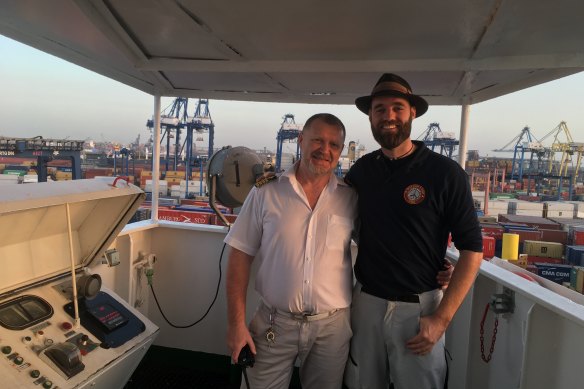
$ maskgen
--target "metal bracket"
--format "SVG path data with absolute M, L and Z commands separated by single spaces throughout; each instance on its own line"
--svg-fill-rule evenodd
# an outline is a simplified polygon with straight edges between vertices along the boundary
M 116 266 L 120 264 L 119 254 L 117 250 L 115 249 L 108 249 L 103 255 L 105 260 L 101 262 L 105 264 L 107 264 L 109 268 L 110 267 Z
M 503 287 L 503 293 L 499 294 L 493 294 L 491 297 L 490 307 L 492 311 L 496 314 L 514 313 L 515 304 L 514 292 L 510 289 Z

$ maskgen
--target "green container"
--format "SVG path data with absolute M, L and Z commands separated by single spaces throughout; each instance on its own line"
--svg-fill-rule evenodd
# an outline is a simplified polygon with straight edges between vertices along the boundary
M 5 169 L 3 172 L 3 174 L 8 175 L 13 175 L 24 176 L 26 173 L 26 171 L 18 170 L 11 170 Z

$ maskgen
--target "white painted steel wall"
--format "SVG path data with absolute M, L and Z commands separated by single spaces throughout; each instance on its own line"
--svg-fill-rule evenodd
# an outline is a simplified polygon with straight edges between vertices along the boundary
M 496 258 L 500 266 L 484 260 L 474 286 L 451 324 L 447 336 L 447 347 L 452 357 L 450 362 L 451 372 L 450 389 L 494 389 L 507 388 L 530 389 L 570 389 L 581 386 L 581 378 L 577 373 L 581 367 L 581 352 L 584 342 L 584 296 L 534 275 L 546 288 L 531 282 L 507 270 L 520 269 Z M 485 307 L 494 293 L 503 293 L 503 287 L 510 289 L 515 296 L 515 309 L 512 314 L 500 315 L 496 342 L 491 361 L 487 364 L 481 358 L 479 329 Z M 485 354 L 489 351 L 495 317 L 490 311 L 485 322 Z
M 546 280 L 539 279 L 547 288 L 535 284 L 505 269 L 512 266 L 504 262 L 499 266 L 484 260 L 474 286 L 456 315 L 447 333 L 447 348 L 452 355 L 450 389 L 497 389 L 506 388 L 533 389 L 572 389 L 581 385 L 581 354 L 584 349 L 584 296 Z M 113 274 L 105 273 L 104 282 L 128 291 L 129 265 L 123 263 L 137 258 L 139 251 L 155 252 L 159 259 L 155 266 L 154 287 L 166 315 L 178 324 L 187 324 L 200 317 L 213 299 L 219 275 L 219 255 L 226 229 L 215 226 L 194 226 L 163 222 L 144 229 L 148 222 L 140 222 L 126 228 L 116 243 L 122 259 L 121 266 L 107 269 Z M 203 322 L 187 330 L 173 329 L 164 322 L 151 297 L 146 309 L 147 315 L 161 330 L 155 344 L 163 346 L 224 355 L 229 355 L 225 344 L 226 324 L 225 275 L 227 252 L 221 266 L 223 273 L 217 302 Z M 514 292 L 516 308 L 513 314 L 500 317 L 496 344 L 491 362 L 487 365 L 480 358 L 479 326 L 486 305 L 494 293 L 502 293 L 505 286 Z M 258 296 L 253 290 L 253 278 L 248 291 L 248 319 L 253 314 Z M 489 349 L 494 319 L 493 313 L 489 312 L 486 322 L 485 349 Z M 449 256 L 456 260 L 457 252 L 449 252 Z

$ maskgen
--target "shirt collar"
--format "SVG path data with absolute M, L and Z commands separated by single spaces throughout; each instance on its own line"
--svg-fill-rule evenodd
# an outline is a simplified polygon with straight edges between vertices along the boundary
M 297 182 L 296 178 L 295 173 L 300 161 L 297 161 L 280 175 L 279 180 L 282 180 L 284 177 L 291 181 Z M 327 185 L 327 190 L 334 191 L 338 185 L 343 186 L 350 186 L 345 183 L 343 179 L 338 177 L 331 171 L 331 176 Z

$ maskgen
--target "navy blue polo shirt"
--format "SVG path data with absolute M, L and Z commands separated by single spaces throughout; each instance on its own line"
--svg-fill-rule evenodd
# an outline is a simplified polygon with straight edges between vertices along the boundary
M 422 142 L 414 141 L 417 147 L 413 154 L 403 159 L 388 160 L 379 149 L 358 159 L 345 178 L 359 192 L 358 204 L 361 223 L 355 273 L 357 279 L 369 293 L 381 297 L 425 292 L 439 287 L 436 280 L 437 272 L 442 270 L 449 232 L 458 249 L 482 252 L 482 238 L 467 174 L 455 161 L 429 150 Z

